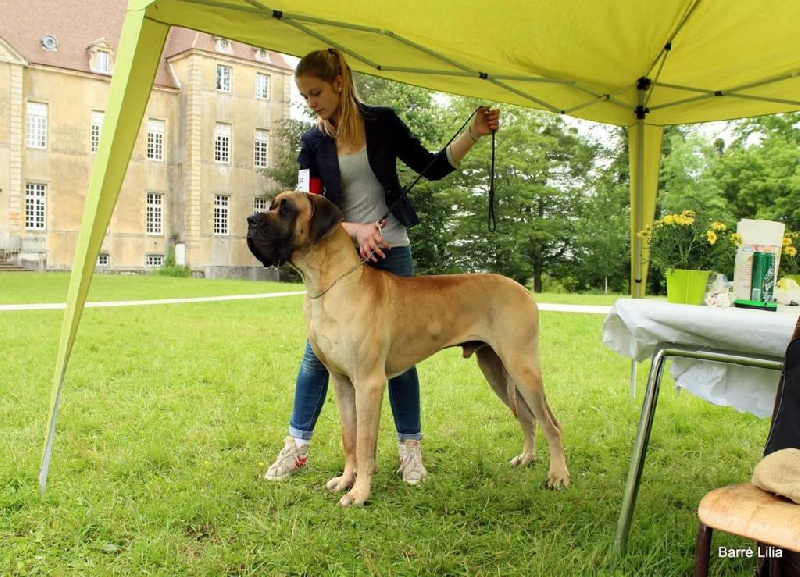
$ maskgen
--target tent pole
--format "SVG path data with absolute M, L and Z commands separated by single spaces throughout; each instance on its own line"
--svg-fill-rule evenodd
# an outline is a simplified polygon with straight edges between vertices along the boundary
M 644 298 L 644 292 L 642 284 L 642 240 L 638 233 L 643 229 L 644 173 L 644 144 L 645 140 L 644 127 L 644 122 L 647 111 L 645 107 L 646 93 L 651 83 L 648 79 L 642 78 L 637 82 L 637 99 L 636 116 L 637 120 L 634 129 L 637 135 L 634 156 L 635 168 L 633 172 L 634 184 L 634 201 L 632 218 L 633 222 L 632 239 L 632 279 L 631 294 L 632 298 Z
M 40 490 L 45 491 L 54 440 L 58 410 L 68 364 L 89 289 L 96 260 L 122 184 L 145 110 L 169 29 L 168 25 L 147 19 L 143 9 L 128 9 L 123 25 L 115 70 L 111 83 L 105 117 L 98 150 L 93 166 L 80 229 L 76 246 L 51 391 L 50 410 L 39 476 Z

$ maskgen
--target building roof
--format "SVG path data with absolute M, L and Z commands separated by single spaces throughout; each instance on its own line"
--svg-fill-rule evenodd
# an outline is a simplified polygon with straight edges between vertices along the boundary
M 2 17 L 0 21 L 0 38 L 6 42 L 29 63 L 90 73 L 88 49 L 99 42 L 105 42 L 115 50 L 118 46 L 127 6 L 127 0 L 27 0 L 23 2 L 3 2 Z M 188 50 L 194 49 L 217 53 L 215 39 L 210 35 L 182 28 L 171 28 L 164 51 L 164 57 L 155 78 L 155 84 L 164 87 L 176 87 L 165 65 L 166 59 Z M 256 62 L 256 52 L 253 48 L 233 41 L 230 56 Z M 268 51 L 267 59 L 259 61 L 290 71 L 290 67 L 282 56 Z M 48 50 L 43 45 L 43 39 L 47 36 L 55 37 L 58 49 Z

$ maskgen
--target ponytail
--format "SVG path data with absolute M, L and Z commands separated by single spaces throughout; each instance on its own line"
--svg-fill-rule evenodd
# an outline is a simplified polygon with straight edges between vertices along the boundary
M 333 85 L 338 75 L 342 77 L 342 88 L 340 96 L 338 121 L 336 125 L 331 124 L 329 120 L 317 119 L 317 124 L 321 131 L 328 135 L 348 144 L 357 144 L 364 141 L 364 132 L 363 121 L 358 107 L 360 100 L 354 81 L 352 72 L 341 51 L 333 47 L 326 50 L 320 50 L 309 53 L 301 59 L 295 70 L 295 77 L 308 76 L 313 76 Z

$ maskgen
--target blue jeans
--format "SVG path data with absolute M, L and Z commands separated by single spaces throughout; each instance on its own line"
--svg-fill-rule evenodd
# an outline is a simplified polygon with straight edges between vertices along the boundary
M 325 401 L 329 380 L 329 372 L 314 354 L 309 342 L 307 342 L 296 381 L 295 396 L 289 431 L 290 436 L 301 439 L 311 439 L 315 425 Z M 412 440 L 421 440 L 420 396 L 418 376 L 415 366 L 404 373 L 389 380 L 388 388 L 390 404 L 399 441 Z M 369 264 L 375 268 L 393 273 L 399 276 L 413 276 L 413 262 L 410 246 L 385 249 L 386 258 Z

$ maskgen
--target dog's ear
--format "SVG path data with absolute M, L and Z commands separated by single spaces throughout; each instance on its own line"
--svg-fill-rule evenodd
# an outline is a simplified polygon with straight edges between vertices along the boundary
M 311 215 L 309 225 L 309 240 L 311 244 L 315 244 L 333 232 L 339 223 L 343 221 L 343 216 L 339 208 L 332 202 L 320 195 L 314 194 L 308 194 L 311 205 Z

